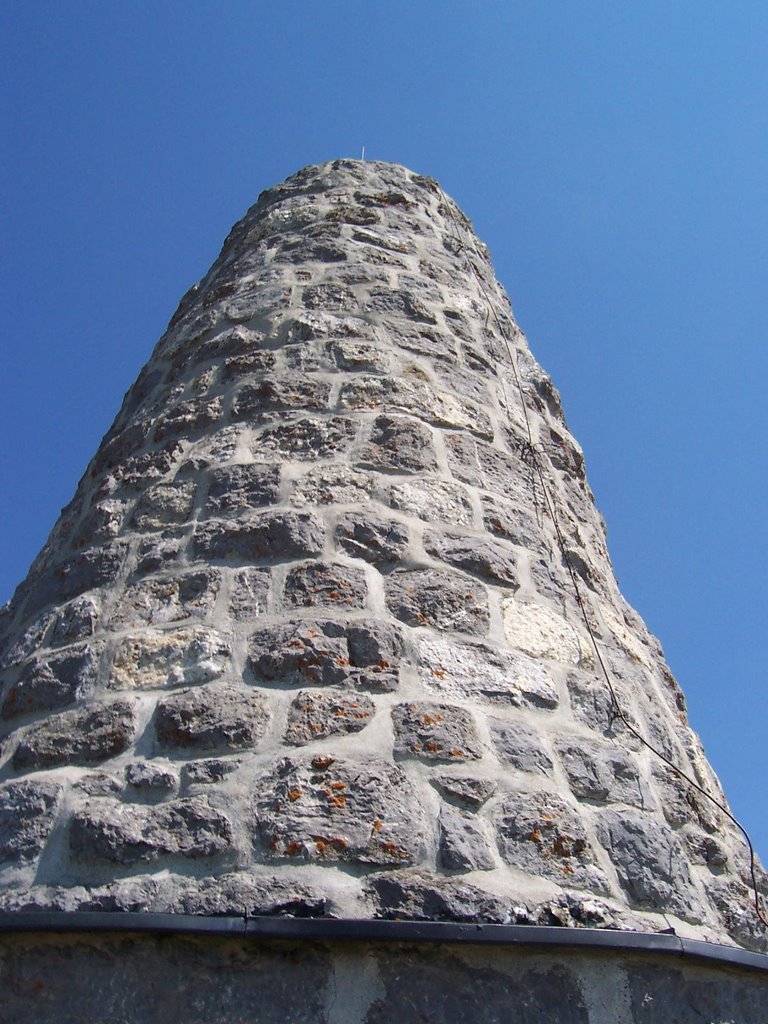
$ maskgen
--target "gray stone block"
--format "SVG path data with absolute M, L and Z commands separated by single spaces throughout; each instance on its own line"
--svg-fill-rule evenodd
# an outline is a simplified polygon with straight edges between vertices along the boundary
M 458 525 L 471 526 L 474 522 L 474 514 L 472 505 L 463 486 L 438 478 L 426 478 L 408 480 L 393 486 L 389 493 L 389 501 L 394 508 L 418 517 L 427 522 L 437 522 Z
M 155 731 L 159 742 L 165 748 L 195 752 L 211 750 L 238 750 L 254 747 L 263 736 L 269 717 L 263 696 L 245 687 L 215 685 L 180 692 L 158 702 Z
M 501 720 L 497 718 L 488 718 L 488 724 L 492 740 L 497 753 L 502 762 L 520 771 L 538 774 L 550 777 L 553 770 L 553 763 L 536 731 L 522 720 Z
M 427 552 L 437 558 L 467 572 L 494 583 L 510 587 L 517 591 L 519 584 L 519 577 L 514 554 L 500 543 L 473 536 L 464 536 L 431 530 L 424 534 L 424 545 Z
M 35 659 L 23 665 L 18 679 L 8 691 L 0 710 L 1 717 L 9 719 L 21 714 L 62 708 L 92 693 L 96 683 L 99 661 L 104 646 L 97 644 L 83 644 L 75 647 L 66 648 L 46 658 Z
M 207 495 L 203 511 L 204 516 L 223 518 L 234 515 L 241 515 L 254 508 L 258 508 L 277 503 L 279 499 L 279 482 L 280 472 L 277 466 L 258 464 L 238 464 L 215 469 L 211 472 Z
M 497 816 L 497 827 L 500 852 L 508 863 L 529 873 L 556 881 L 565 887 L 590 890 L 601 895 L 610 891 L 603 870 L 595 863 L 594 854 L 583 823 L 574 807 L 568 805 L 554 792 L 537 792 L 532 794 L 518 793 L 508 795 L 500 805 Z
M 573 793 L 580 799 L 598 803 L 619 802 L 646 809 L 654 808 L 655 803 L 649 787 L 641 777 L 633 756 L 616 745 L 608 745 L 583 737 L 565 736 L 556 740 L 556 748 Z
M 270 571 L 266 569 L 250 568 L 236 570 L 231 582 L 229 612 L 231 618 L 237 622 L 248 622 L 256 620 L 265 613 L 270 581 Z
M 210 614 L 220 589 L 221 575 L 217 570 L 201 569 L 181 575 L 150 577 L 139 581 L 127 589 L 110 621 L 111 628 L 129 628 L 206 618 Z
M 382 565 L 398 561 L 405 555 L 409 542 L 408 529 L 397 520 L 381 516 L 372 511 L 362 509 L 358 511 L 343 513 L 338 519 L 335 532 L 337 543 L 350 556 L 360 558 L 375 565 Z
M 68 764 L 88 764 L 107 760 L 125 751 L 134 739 L 137 727 L 135 705 L 127 700 L 114 700 L 56 714 L 32 726 L 22 737 L 13 756 L 12 763 L 16 770 L 34 770 Z
M 355 463 L 359 468 L 408 474 L 434 471 L 438 467 L 430 429 L 420 422 L 403 416 L 378 416 L 374 422 L 368 441 L 357 449 Z
M 194 685 L 208 682 L 223 675 L 229 667 L 231 658 L 231 640 L 218 631 L 201 627 L 194 627 L 160 633 L 145 632 L 122 639 L 116 650 L 108 685 L 112 689 L 150 689 Z
M 267 855 L 273 858 L 385 866 L 411 863 L 419 857 L 422 847 L 422 813 L 412 786 L 403 772 L 392 763 L 369 760 L 364 766 L 325 755 L 312 758 L 285 758 L 258 780 L 254 788 L 254 812 L 257 829 Z
M 411 702 L 393 706 L 392 717 L 395 733 L 394 755 L 402 757 L 415 757 L 428 762 L 444 762 L 453 763 L 476 759 L 482 756 L 483 750 L 472 715 L 464 709 L 457 706 L 427 702 Z
M 327 408 L 331 385 L 327 381 L 303 376 L 284 376 L 262 379 L 257 383 L 244 385 L 238 389 L 234 397 L 231 416 L 234 421 L 259 422 L 265 412 L 277 410 L 322 410 Z
M 198 527 L 193 538 L 192 552 L 195 559 L 209 559 L 246 562 L 253 560 L 264 561 L 280 561 L 297 558 L 304 558 L 319 554 L 322 549 L 324 531 L 321 522 L 312 514 L 304 512 L 279 511 L 260 513 L 246 520 L 210 521 Z
M 476 816 L 446 805 L 441 808 L 439 819 L 439 839 L 438 852 L 440 865 L 450 871 L 490 870 L 497 866 L 492 853 L 487 832 Z
M 304 690 L 299 692 L 292 702 L 288 715 L 288 721 L 284 737 L 286 742 L 295 745 L 301 745 L 333 735 L 358 732 L 368 724 L 376 710 L 372 700 L 363 694 L 350 694 L 343 691 L 326 690 L 318 692 Z
M 256 459 L 268 459 L 274 461 L 293 460 L 314 462 L 319 459 L 329 459 L 340 455 L 350 449 L 357 431 L 357 424 L 350 418 L 333 416 L 327 419 L 303 417 L 285 425 L 281 424 L 264 428 L 253 443 L 252 450 Z
M 157 484 L 144 491 L 135 509 L 133 519 L 135 527 L 141 531 L 162 529 L 167 526 L 186 523 L 191 515 L 196 488 L 196 482 L 192 480 L 182 480 L 169 484 Z
M 60 783 L 43 779 L 6 782 L 0 786 L 0 867 L 16 864 L 26 864 L 35 860 L 42 851 L 53 828 L 63 788 Z
M 283 601 L 286 608 L 291 609 L 303 607 L 323 607 L 345 609 L 359 609 L 365 607 L 367 595 L 367 587 L 364 573 L 359 569 L 337 563 L 333 564 L 315 561 L 291 568 L 286 575 L 283 591 Z
M 497 790 L 498 784 L 495 780 L 469 776 L 442 775 L 433 777 L 431 781 L 444 798 L 464 808 L 476 810 L 484 804 Z
M 371 876 L 366 882 L 366 889 L 374 900 L 376 918 L 392 919 L 444 921 L 474 923 L 505 923 L 508 915 L 507 902 L 498 895 L 466 882 L 417 870 L 403 870 Z
M 452 572 L 427 568 L 411 570 L 397 570 L 385 579 L 386 602 L 391 612 L 398 618 L 411 626 L 429 626 L 442 630 L 473 634 L 483 636 L 487 632 L 490 621 L 487 596 L 484 586 Z
M 194 797 L 153 806 L 123 805 L 108 799 L 95 800 L 73 814 L 70 825 L 69 838 L 70 852 L 75 859 L 88 862 L 99 861 L 126 865 L 156 861 L 164 856 L 179 856 L 192 859 L 205 858 L 231 851 L 234 842 L 232 825 L 229 818 L 214 808 L 203 798 Z

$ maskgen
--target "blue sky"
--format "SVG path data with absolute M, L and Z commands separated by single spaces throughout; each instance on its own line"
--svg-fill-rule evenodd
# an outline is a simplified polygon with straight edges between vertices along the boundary
M 474 220 L 536 355 L 560 388 L 571 427 L 585 448 L 590 482 L 607 521 L 611 553 L 622 590 L 660 639 L 689 700 L 691 716 L 734 807 L 768 860 L 766 629 L 768 546 L 765 536 L 768 421 L 765 399 L 768 273 L 768 6 L 762 2 L 542 0 L 289 3 L 1 0 L 0 5 L 0 215 L 5 251 L 0 282 L 3 333 L 0 472 L 0 601 L 23 577 L 184 291 L 207 270 L 229 228 L 265 188 L 306 164 L 348 155 L 393 160 L 436 177 Z

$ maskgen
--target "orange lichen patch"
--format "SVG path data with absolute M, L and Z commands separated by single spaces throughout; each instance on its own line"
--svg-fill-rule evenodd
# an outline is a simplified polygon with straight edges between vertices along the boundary
M 437 723 L 442 721 L 442 715 L 438 713 L 431 715 L 429 713 L 425 713 L 421 718 L 422 724 L 428 725 Z
M 300 842 L 292 841 L 285 848 L 285 854 L 290 857 L 297 855 L 303 851 L 303 846 Z
M 540 829 L 536 826 L 529 834 L 527 838 L 536 843 L 539 844 L 542 842 L 542 834 Z
M 383 823 L 377 818 L 372 825 L 372 831 L 379 832 L 383 827 Z
M 570 857 L 572 853 L 571 848 L 566 838 L 562 836 L 557 836 L 553 843 L 553 850 L 556 855 L 562 857 Z
M 288 798 L 292 803 L 301 798 L 302 794 L 301 790 L 297 788 L 292 788 L 288 793 Z
M 322 770 L 327 768 L 334 762 L 334 758 L 329 756 L 316 756 L 311 760 L 312 767 L 317 770 Z
M 449 754 L 453 757 L 460 758 L 464 756 L 464 752 L 458 748 L 452 748 Z
M 380 848 L 386 855 L 403 859 L 408 857 L 407 852 L 400 848 L 392 841 L 386 841 L 380 844 Z
M 384 659 L 380 659 L 378 663 L 378 667 L 382 669 L 385 669 L 390 667 L 390 662 Z
M 347 784 L 341 781 L 335 781 L 330 783 L 330 788 L 336 790 L 342 790 L 346 788 Z
M 435 677 L 440 678 L 444 678 L 446 674 L 444 670 L 435 668 L 432 668 L 432 673 Z
M 350 664 L 349 659 L 340 655 L 335 658 L 335 664 L 340 667 L 345 667 Z
M 424 745 L 424 749 L 425 749 L 431 752 L 436 752 L 442 749 L 442 745 L 433 740 L 429 740 Z

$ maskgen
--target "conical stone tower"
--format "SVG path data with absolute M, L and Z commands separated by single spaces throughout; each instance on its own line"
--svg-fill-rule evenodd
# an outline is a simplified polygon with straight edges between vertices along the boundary
M 433 180 L 391 164 L 341 161 L 305 169 L 264 194 L 232 231 L 211 271 L 185 297 L 29 574 L 3 612 L 0 861 L 4 928 L 33 928 L 38 938 L 5 935 L 6 977 L 35 967 L 49 985 L 86 985 L 90 953 L 135 912 L 176 915 L 171 921 L 259 919 L 261 934 L 316 941 L 295 975 L 318 1003 L 295 1009 L 293 983 L 268 993 L 278 1020 L 339 1020 L 324 971 L 356 992 L 343 1020 L 453 1020 L 442 990 L 463 985 L 473 1019 L 490 1021 L 488 1005 L 545 1005 L 552 1020 L 657 1020 L 632 1008 L 666 971 L 669 1000 L 689 976 L 652 961 L 605 959 L 616 932 L 643 932 L 658 956 L 699 938 L 751 970 L 727 993 L 747 1021 L 764 959 L 738 950 L 764 948 L 744 841 L 720 806 L 725 798 L 686 721 L 684 701 L 656 642 L 617 589 L 579 447 L 566 426 L 556 389 L 533 358 L 469 221 Z M 326 947 L 352 918 L 366 942 L 429 937 L 438 945 L 414 958 L 389 945 L 348 974 Z M 535 959 L 501 965 L 497 976 L 465 950 L 447 955 L 441 943 L 473 938 L 463 923 L 505 942 L 542 942 Z M 63 929 L 82 911 L 100 912 L 88 947 L 78 947 L 76 976 L 38 933 Z M 600 954 L 569 970 L 559 945 L 583 930 Z M 194 976 L 234 969 L 200 940 Z M 606 1018 L 595 1015 L 594 983 L 608 971 Z M 430 975 L 427 1017 L 407 1012 Z M 163 953 L 131 947 L 148 974 Z M 14 1006 L 44 1015 L 31 988 Z M 407 931 L 412 921 L 441 922 L 442 931 Z M 361 979 L 378 963 L 368 995 Z

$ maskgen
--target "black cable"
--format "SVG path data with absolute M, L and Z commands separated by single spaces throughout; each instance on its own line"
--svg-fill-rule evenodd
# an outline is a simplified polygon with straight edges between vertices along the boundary
M 560 524 L 555 504 L 550 494 L 541 461 L 534 442 L 525 396 L 517 366 L 516 357 L 506 330 L 502 324 L 480 274 L 472 259 L 468 256 L 467 261 L 494 319 L 507 351 L 519 396 L 527 434 L 527 441 L 523 442 L 524 459 L 533 466 L 540 482 L 547 510 L 552 520 L 559 549 L 572 583 L 577 604 L 579 608 L 600 668 L 607 684 L 614 711 L 613 718 L 619 719 L 625 727 L 638 741 L 723 813 L 740 831 L 748 847 L 755 913 L 764 927 L 768 930 L 768 919 L 762 910 L 756 872 L 756 858 L 753 844 L 747 830 L 725 805 L 710 793 L 644 737 L 633 725 L 621 707 L 611 678 L 599 647 L 596 635 L 589 618 L 576 573 L 571 563 Z M 459 233 L 459 226 L 447 196 L 441 191 L 446 209 L 453 225 L 460 251 L 467 252 L 470 248 L 463 241 Z M 470 249 L 476 259 L 481 260 L 473 238 Z

